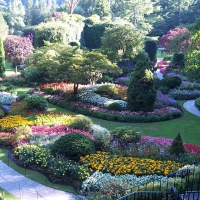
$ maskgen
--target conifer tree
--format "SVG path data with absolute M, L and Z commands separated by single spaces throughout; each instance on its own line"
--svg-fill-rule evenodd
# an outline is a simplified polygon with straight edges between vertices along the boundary
M 170 154 L 178 156 L 183 155 L 181 154 L 185 153 L 185 147 L 184 147 L 180 133 L 179 133 L 173 141 L 171 146 L 170 149 Z
M 132 73 L 130 81 L 127 92 L 127 100 L 129 108 L 132 111 L 145 111 L 145 112 L 153 110 L 155 101 L 156 99 L 156 91 L 154 85 L 154 81 L 152 72 L 148 69 L 148 65 L 147 61 L 139 60 L 134 67 L 134 72 Z
M 5 54 L 3 42 L 1 36 L 0 39 L 0 77 L 4 78 L 5 76 Z

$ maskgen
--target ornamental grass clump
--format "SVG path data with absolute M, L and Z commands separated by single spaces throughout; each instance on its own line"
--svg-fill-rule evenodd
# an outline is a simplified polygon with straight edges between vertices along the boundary
M 93 123 L 91 119 L 83 115 L 77 115 L 76 117 L 69 125 L 75 129 L 78 129 L 86 131 L 92 131 L 92 127 Z

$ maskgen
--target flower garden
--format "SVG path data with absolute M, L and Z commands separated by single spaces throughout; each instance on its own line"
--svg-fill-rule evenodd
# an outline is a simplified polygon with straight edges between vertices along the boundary
M 45 84 L 41 85 L 30 90 L 27 94 L 16 97 L 7 93 L 1 93 L 1 97 L 0 101 L 5 115 L 0 118 L 0 146 L 12 148 L 15 161 L 21 166 L 39 170 L 42 173 L 55 182 L 74 185 L 76 191 L 86 195 L 88 199 L 97 199 L 103 195 L 108 196 L 121 190 L 130 188 L 149 181 L 153 178 L 165 178 L 165 176 L 186 166 L 193 165 L 199 165 L 200 161 L 200 147 L 192 144 L 183 143 L 184 152 L 178 152 L 172 149 L 175 139 L 170 139 L 144 136 L 139 128 L 132 128 L 128 126 L 114 129 L 110 131 L 105 128 L 93 123 L 86 115 L 111 121 L 130 122 L 152 122 L 170 120 L 183 116 L 183 112 L 175 99 L 194 99 L 194 90 L 197 96 L 200 86 L 198 83 L 191 83 L 183 80 L 179 87 L 170 90 L 170 94 L 163 94 L 158 90 L 153 112 L 147 112 L 140 111 L 136 112 L 131 112 L 127 109 L 126 96 L 127 86 L 116 84 L 80 85 L 78 96 L 74 97 L 72 93 L 72 84 L 61 83 Z M 48 111 L 48 102 L 72 111 L 80 114 L 75 116 Z M 199 105 L 198 97 L 195 104 Z M 187 94 L 180 93 L 187 90 Z

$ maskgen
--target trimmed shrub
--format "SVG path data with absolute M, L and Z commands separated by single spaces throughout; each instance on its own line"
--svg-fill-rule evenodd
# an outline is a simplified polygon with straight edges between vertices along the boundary
M 122 108 L 120 104 L 116 102 L 110 104 L 109 105 L 107 108 L 109 110 L 122 111 Z
M 112 141 L 113 141 L 117 140 L 121 145 L 125 145 L 125 144 L 130 142 L 133 143 L 139 142 L 141 139 L 141 133 L 139 129 L 140 128 L 132 128 L 128 126 L 126 127 L 120 127 L 115 129 L 110 132 L 110 133 L 113 137 Z
M 54 89 L 50 87 L 49 88 L 45 88 L 44 90 L 45 94 L 53 94 L 54 93 Z
M 172 76 L 174 77 L 167 77 L 162 80 L 162 85 L 165 86 L 169 87 L 171 89 L 176 88 L 174 87 L 179 87 L 180 86 L 182 82 L 181 78 L 177 76 Z
M 166 86 L 162 86 L 157 89 L 162 92 L 164 94 L 168 94 L 170 90 L 170 88 Z
M 93 123 L 91 119 L 83 115 L 77 115 L 73 122 L 70 124 L 70 126 L 76 129 L 78 129 L 86 131 L 92 131 L 92 127 Z
M 30 126 L 24 125 L 26 126 L 21 126 L 17 127 L 14 129 L 15 133 L 14 137 L 15 141 L 20 140 L 27 139 L 29 135 L 30 136 L 32 132 L 32 128 L 31 130 Z
M 175 65 L 179 65 L 177 66 L 183 67 L 184 65 L 184 53 L 174 53 L 173 58 L 173 64 Z
M 27 110 L 31 110 L 40 111 L 47 110 L 48 106 L 48 101 L 44 99 L 46 98 L 37 95 L 31 95 L 29 96 L 24 99 L 25 103 L 25 107 Z
M 186 152 L 184 147 L 183 144 L 182 139 L 180 133 L 179 133 L 173 141 L 169 151 L 170 151 L 170 154 L 178 156 L 180 156 Z
M 195 101 L 195 105 L 200 111 L 200 98 L 197 98 Z
M 84 156 L 88 154 L 91 154 L 95 152 L 95 146 L 93 141 L 88 137 L 82 134 L 81 134 L 74 132 L 60 137 L 51 147 L 51 152 L 54 154 L 61 154 L 65 156 L 70 159 L 75 160 L 79 160 L 80 156 Z
M 103 85 L 99 87 L 98 87 L 96 91 L 94 92 L 103 96 L 107 96 L 111 98 L 117 95 L 118 95 L 118 89 L 113 85 Z

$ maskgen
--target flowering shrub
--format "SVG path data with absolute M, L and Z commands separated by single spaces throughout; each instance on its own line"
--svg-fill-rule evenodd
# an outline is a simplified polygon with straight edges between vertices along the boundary
M 0 120 L 0 129 L 3 130 L 10 130 L 16 127 L 26 125 L 31 125 L 34 123 L 30 121 L 29 121 L 23 117 L 19 115 L 13 116 L 9 116 L 11 115 L 4 117 L 1 119 Z
M 97 170 L 101 171 L 115 175 L 134 174 L 137 175 L 150 175 L 154 174 L 161 175 L 166 175 L 171 173 L 177 170 L 182 166 L 179 162 L 171 161 L 172 160 L 162 161 L 150 159 L 144 159 L 129 157 L 122 157 L 118 155 L 112 155 L 107 152 L 98 152 L 95 154 L 91 154 L 84 157 L 80 157 L 80 162 L 85 164 L 89 167 L 96 171 Z
M 0 145 L 4 147 L 7 147 L 12 145 L 14 141 L 14 134 L 13 134 L 9 132 L 0 132 Z
M 10 105 L 11 103 L 16 101 L 16 97 L 15 97 L 9 93 L 5 92 L 0 92 L 0 104 L 3 104 Z
M 174 99 L 179 100 L 192 100 L 197 98 L 200 97 L 200 90 L 195 89 L 193 90 L 185 90 L 177 89 L 173 89 L 172 91 L 171 89 L 169 93 Z
M 181 78 L 182 81 L 186 81 L 187 78 L 184 76 L 176 72 L 168 72 L 167 74 L 166 72 L 166 77 L 172 77 L 176 76 L 180 78 Z
M 195 105 L 200 111 L 200 98 L 197 98 L 195 101 Z
M 182 84 L 177 88 L 180 90 L 200 90 L 200 84 L 198 83 L 186 81 L 182 81 Z
M 88 86 L 80 90 L 79 94 L 78 95 L 80 99 L 84 102 L 92 103 L 100 106 L 106 107 L 110 104 L 115 102 L 119 103 L 122 107 L 122 108 L 126 108 L 127 104 L 127 102 L 120 100 L 115 100 L 104 97 L 101 96 L 95 93 L 95 90 L 101 85 L 96 85 L 94 86 Z
M 80 113 L 85 110 L 89 110 L 91 112 L 87 112 L 83 114 L 88 115 L 95 117 L 112 121 L 131 122 L 143 122 L 160 121 L 167 120 L 178 117 L 182 116 L 182 115 L 181 111 L 177 108 L 168 106 L 163 108 L 155 109 L 151 112 L 145 112 L 141 111 L 137 112 L 132 112 L 127 110 L 119 111 L 108 110 L 108 109 L 84 103 L 78 102 L 71 102 L 71 104 L 75 109 L 76 111 Z
M 15 157 L 19 159 L 23 165 L 24 166 L 30 166 L 33 164 L 35 164 L 44 168 L 49 171 L 52 175 L 56 177 L 69 178 L 69 177 L 76 178 L 80 180 L 85 179 L 88 177 L 92 174 L 92 170 L 90 169 L 85 165 L 81 165 L 81 166 L 77 163 L 62 156 L 58 155 L 54 156 L 50 154 L 50 150 L 33 145 L 22 145 L 15 148 L 14 153 Z
M 155 175 L 157 174 L 152 175 L 140 176 L 139 177 L 135 175 L 128 174 L 124 175 L 119 175 L 113 176 L 109 173 L 105 173 L 98 171 L 97 171 L 94 173 L 84 181 L 83 182 L 81 187 L 84 192 L 94 191 L 94 190 L 98 191 L 99 190 L 108 184 L 113 183 L 117 183 L 121 184 L 123 183 L 127 183 L 128 187 L 124 187 L 123 189 L 132 188 L 145 183 L 150 182 L 154 179 L 156 184 L 156 180 L 162 180 L 162 183 L 164 183 L 168 180 L 169 182 L 169 178 L 161 176 Z
M 155 107 L 158 108 L 163 108 L 167 106 L 173 106 L 177 104 L 175 100 L 174 102 L 173 100 L 168 94 L 164 94 L 160 91 L 158 91 L 157 94 L 156 102 L 155 103 Z

